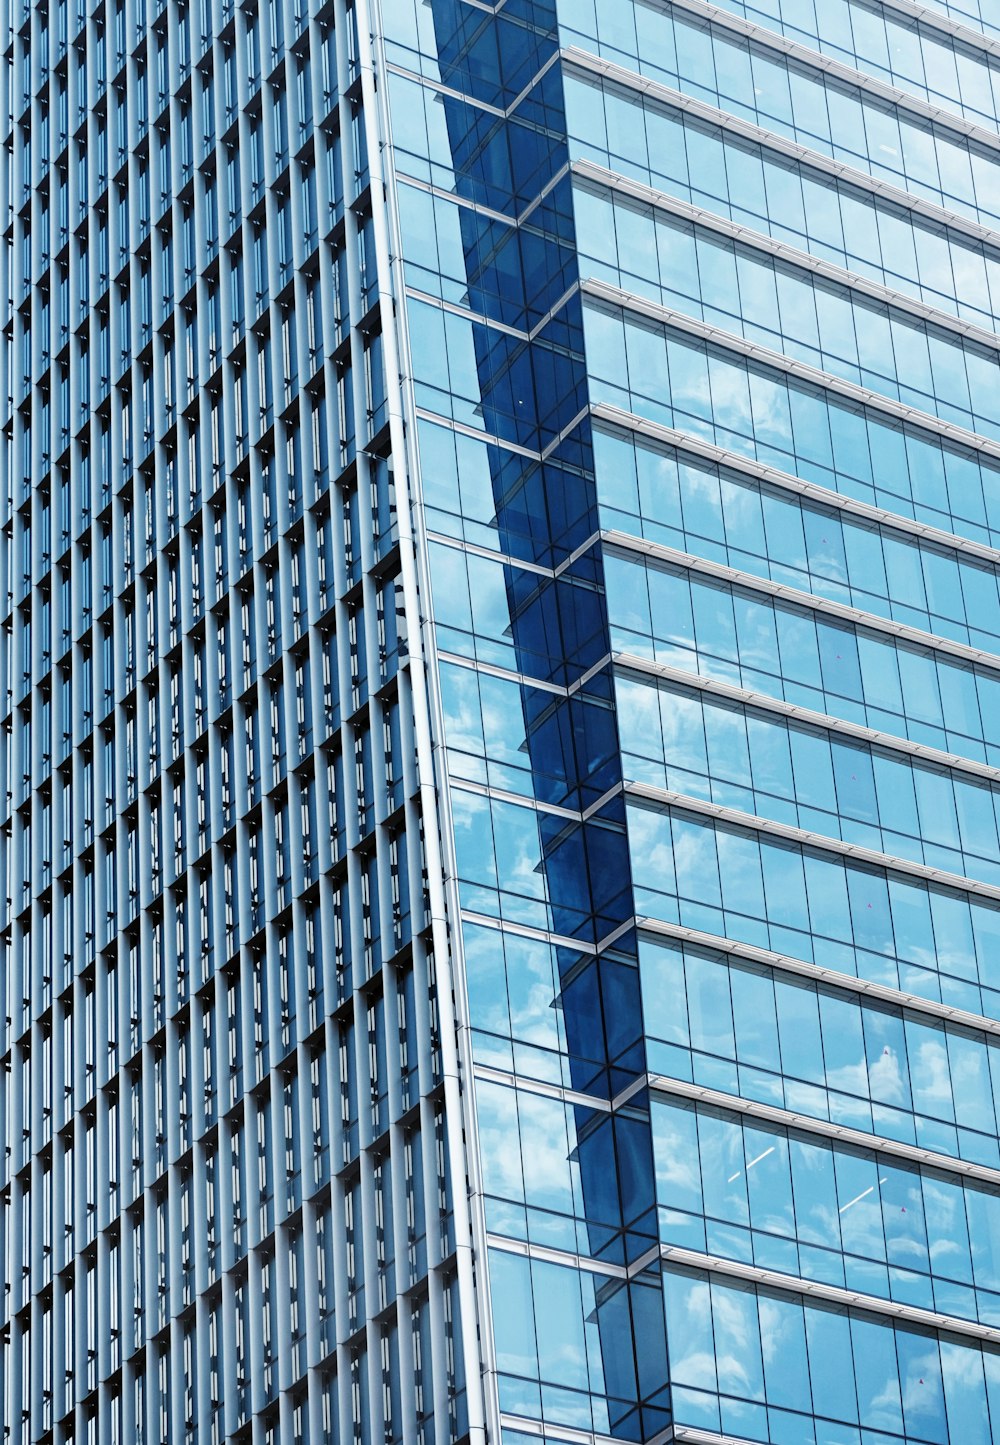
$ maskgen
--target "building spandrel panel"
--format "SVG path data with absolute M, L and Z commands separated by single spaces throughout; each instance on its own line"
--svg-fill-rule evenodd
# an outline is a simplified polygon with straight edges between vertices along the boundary
M 528 1445 L 986 1445 L 1000 1438 L 1000 385 L 1000 23 L 987 0 L 505 0 L 1 0 L 4 230 L 0 648 L 0 935 L 0 1386 L 3 1445 Z

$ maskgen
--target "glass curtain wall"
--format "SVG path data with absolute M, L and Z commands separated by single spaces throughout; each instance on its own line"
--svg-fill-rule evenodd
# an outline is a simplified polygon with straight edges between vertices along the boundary
M 998 487 L 1000 55 L 989 17 L 962 5 L 588 0 L 482 8 L 397 0 L 383 9 L 419 488 L 454 875 L 490 1274 L 488 1352 L 505 1439 L 573 1439 L 572 1428 L 648 1441 L 668 1421 L 676 1439 L 806 1445 L 985 1444 L 1000 1436 L 998 1008 Z M 665 1338 L 631 1301 L 640 1416 L 593 1403 L 616 1381 L 589 1261 L 619 1262 L 659 1294 Z M 645 1214 L 651 1139 L 656 1244 Z M 597 945 L 592 987 L 590 953 L 567 953 L 569 938 Z

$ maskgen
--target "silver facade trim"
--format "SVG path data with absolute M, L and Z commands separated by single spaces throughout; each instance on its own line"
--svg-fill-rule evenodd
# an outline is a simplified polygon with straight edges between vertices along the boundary
M 637 916 L 636 925 L 640 932 L 691 944 L 696 947 L 766 966 L 783 973 L 789 973 L 903 1010 L 975 1030 L 995 1037 L 1000 1035 L 1000 1021 L 819 965 L 794 957 L 648 916 Z
M 734 587 L 757 592 L 807 610 L 823 614 L 870 632 L 880 633 L 923 651 L 946 654 L 970 665 L 992 670 L 1000 669 L 1000 655 L 902 623 L 748 572 L 614 529 L 606 529 L 601 532 L 602 539 L 610 548 L 641 555 L 646 558 L 725 582 Z
M 725 825 L 781 839 L 813 850 L 835 854 L 867 866 L 917 878 L 929 883 L 1000 902 L 1000 885 L 991 885 L 969 877 L 955 874 L 820 834 L 684 794 L 643 783 L 630 782 L 623 785 L 626 796 L 664 810 L 678 811 L 709 818 Z
M 557 49 L 549 57 L 529 79 L 507 107 L 507 116 L 515 114 L 525 100 L 548 72 L 552 68 L 559 63 L 559 55 Z M 504 7 L 498 4 L 493 12 L 496 13 Z M 505 5 L 508 0 L 503 0 Z
M 404 177 L 400 177 L 397 183 L 422 192 L 454 205 L 460 209 L 480 214 L 499 224 L 511 226 L 517 223 L 508 214 L 491 207 L 484 203 L 460 195 L 419 177 L 407 173 Z
M 713 27 L 748 40 L 760 48 L 774 52 L 808 69 L 823 73 L 838 82 L 856 89 L 887 106 L 909 113 L 922 122 L 959 135 L 991 151 L 1000 151 L 1000 137 L 985 126 L 968 120 L 953 110 L 932 103 L 800 42 L 714 5 L 708 0 L 669 0 L 669 9 L 683 11 Z
M 487 1227 L 482 1195 L 474 1089 L 462 1083 L 471 1079 L 473 1062 L 460 921 L 461 913 L 454 864 L 454 835 L 447 789 L 438 788 L 435 758 L 445 734 L 433 625 L 422 599 L 430 598 L 430 577 L 405 300 L 402 240 L 395 197 L 396 171 L 392 128 L 388 112 L 388 87 L 376 79 L 387 71 L 379 0 L 356 0 L 356 28 L 363 98 L 369 133 L 367 146 L 376 249 L 380 276 L 392 277 L 392 290 L 380 290 L 390 427 L 394 454 L 405 462 L 407 475 L 397 511 L 400 539 L 401 576 L 407 616 L 412 620 L 413 641 L 409 650 L 416 747 L 432 937 L 441 1001 L 439 1032 L 445 1100 L 445 1139 L 452 1184 L 459 1297 L 465 1322 L 460 1347 L 466 1384 L 469 1433 L 473 1445 L 499 1440 L 499 1409 L 489 1276 L 485 1261 Z
M 837 284 L 889 308 L 903 312 L 920 321 L 949 332 L 964 340 L 995 350 L 1000 346 L 1000 336 L 995 332 L 962 319 L 955 314 L 880 283 L 860 273 L 851 271 L 761 232 L 607 169 L 584 158 L 573 163 L 573 174 L 586 182 L 725 237 L 796 268 Z
M 448 98 L 471 104 L 485 113 L 499 119 L 507 119 L 508 111 L 504 108 L 493 105 L 488 102 L 470 97 L 466 93 L 430 76 L 425 76 L 395 61 L 385 61 L 382 67 L 384 74 L 398 76 Z
M 456 791 L 495 800 L 568 822 L 582 822 L 588 814 L 580 810 L 566 808 L 559 805 L 543 802 L 533 796 L 463 778 L 451 777 L 449 786 Z M 621 790 L 621 784 L 617 784 L 601 797 L 593 807 L 600 807 Z
M 814 1116 L 730 1094 L 704 1086 L 651 1073 L 647 1078 L 648 1087 L 654 1094 L 679 1098 L 750 1117 L 782 1128 L 798 1130 L 866 1151 L 884 1154 L 952 1176 L 958 1176 L 1000 1189 L 1000 1171 L 875 1134 L 820 1119 Z
M 956 40 L 967 50 L 983 52 L 996 58 L 1000 58 L 1000 41 L 974 29 L 942 12 L 911 0 L 881 0 L 882 8 L 895 13 L 928 29 L 936 30 L 946 37 Z
M 394 61 L 385 63 L 385 73 L 397 74 L 438 93 L 460 100 L 499 118 L 507 119 L 515 114 L 525 99 L 553 66 L 559 63 L 560 53 L 556 49 L 531 77 L 522 89 L 506 107 L 495 106 L 477 97 L 449 86 L 432 76 L 426 76 Z M 503 9 L 506 1 L 493 5 L 480 4 L 475 0 L 470 0 L 473 5 L 488 15 L 493 16 Z
M 964 234 L 995 249 L 997 245 L 996 232 L 972 218 L 914 195 L 869 173 L 790 140 L 687 93 L 668 86 L 577 46 L 569 46 L 562 51 L 566 65 L 586 77 L 601 79 L 669 108 L 682 111 L 804 165 L 889 201 L 907 211 L 923 216 L 935 224 Z
M 460 655 L 440 648 L 438 655 L 441 662 L 545 692 L 561 697 L 566 697 L 571 694 L 568 688 L 498 665 Z
M 563 439 L 573 431 L 590 412 L 589 405 L 581 408 L 575 417 L 546 446 L 541 452 L 451 418 L 446 417 L 419 406 L 414 406 L 414 415 L 419 420 L 435 424 L 442 428 L 510 453 L 541 462 L 545 461 L 558 447 Z M 575 285 L 567 295 L 580 288 Z M 568 165 L 563 172 L 568 175 Z
M 616 653 L 613 658 L 616 668 L 679 685 L 854 739 L 925 762 L 934 767 L 965 774 L 987 783 L 1000 783 L 1000 769 L 856 724 L 717 679 L 692 673 L 628 653 Z
M 864 502 L 849 495 L 800 478 L 769 465 L 718 446 L 692 433 L 682 432 L 605 402 L 596 402 L 590 409 L 595 420 L 609 424 L 622 431 L 639 434 L 655 442 L 674 447 L 771 486 L 800 495 L 819 504 L 857 517 L 876 526 L 899 533 L 937 548 L 958 552 L 996 567 L 1000 566 L 1000 549 Z
M 845 397 L 855 405 L 866 406 L 902 422 L 909 422 L 923 431 L 945 437 L 963 447 L 1000 459 L 1000 442 L 867 388 L 707 323 L 595 278 L 588 278 L 580 283 L 584 295 L 612 307 L 647 317 L 660 325 L 684 332 L 807 382 L 829 393 Z
M 558 1099 L 567 1104 L 608 1113 L 612 1111 L 612 1104 L 606 1099 L 590 1095 L 545 1081 L 524 1076 L 477 1062 L 473 1071 L 477 1079 L 545 1097 Z
M 552 944 L 579 953 L 595 957 L 601 947 L 607 946 L 607 941 L 603 939 L 600 945 L 584 940 L 577 940 L 543 928 L 521 923 L 516 921 L 499 919 L 492 915 L 478 913 L 470 909 L 462 909 L 462 920 L 476 926 L 486 927 L 503 934 L 509 933 L 515 936 Z
M 847 974 L 760 947 L 640 914 L 627 920 L 597 944 L 570 939 L 547 930 L 500 920 L 465 909 L 462 917 L 471 924 L 594 956 L 613 946 L 617 939 L 633 927 L 646 934 L 672 938 L 715 952 L 740 957 L 842 989 L 902 1009 L 990 1035 L 1000 1035 L 1000 1020 Z M 629 1098 L 638 1086 L 632 1084 L 624 1093 Z M 624 1101 L 619 1094 L 614 1101 L 616 1107 Z M 500 1076 L 504 1070 L 492 1070 Z M 487 1066 L 477 1066 L 478 1073 Z
M 498 549 L 487 547 L 479 543 L 467 542 L 448 534 L 427 529 L 427 541 L 475 556 L 497 562 L 549 579 L 555 579 L 559 570 L 515 557 Z M 597 537 L 596 533 L 591 540 L 590 546 Z
M 428 422 L 488 445 L 492 445 L 517 455 L 537 460 L 539 456 L 537 451 L 498 437 L 494 434 L 455 420 L 443 417 L 419 406 L 414 406 L 414 415 L 417 420 Z
M 524 328 L 515 327 L 494 317 L 486 316 L 458 303 L 447 300 L 435 294 L 423 291 L 412 284 L 408 284 L 405 293 L 406 299 L 429 306 L 461 319 L 470 321 L 483 326 L 488 330 L 495 331 L 519 340 L 525 341 L 530 339 Z M 515 223 L 509 222 L 512 228 Z
M 488 1247 L 496 1251 L 560 1265 L 624 1282 L 630 1277 L 630 1270 L 623 1266 L 604 1262 L 570 1251 L 566 1251 L 490 1233 L 487 1238 Z
M 1000 1329 L 979 1324 L 959 1317 L 924 1309 L 856 1291 L 729 1260 L 722 1257 L 663 1244 L 660 1257 L 667 1263 L 697 1269 L 760 1286 L 785 1291 L 811 1299 L 886 1316 L 901 1323 L 965 1337 L 993 1345 L 1000 1345 Z
M 522 341 L 531 343 L 550 325 L 553 319 L 579 290 L 579 283 L 575 280 L 550 308 L 528 329 L 517 327 L 458 303 L 452 302 L 411 285 L 407 285 L 405 294 L 407 298 L 440 310 L 446 313 Z M 509 224 L 512 229 L 519 223 L 510 220 Z
M 543 188 L 527 204 L 522 212 L 510 213 L 499 211 L 482 202 L 461 195 L 408 173 L 400 176 L 401 182 L 466 210 L 479 213 L 501 224 L 512 226 L 525 221 L 568 172 L 570 163 L 566 162 L 557 169 Z M 463 102 L 475 107 L 478 103 L 473 96 L 463 95 Z M 551 66 L 548 62 L 531 83 L 532 87 Z M 426 76 L 421 83 L 433 89 L 436 84 Z M 471 4 L 472 0 L 465 1 Z
M 504 1412 L 501 1416 L 501 1422 L 505 1429 L 551 1441 L 560 1441 L 570 1445 L 622 1445 L 620 1440 L 603 1434 L 559 1424 L 543 1423 L 539 1420 L 527 1418 Z M 648 1445 L 666 1445 L 671 1438 L 669 1430 L 654 1438 Z
M 571 809 L 563 806 L 542 801 L 530 795 L 460 777 L 451 777 L 449 785 L 453 790 L 500 801 L 515 806 L 524 807 L 531 811 L 572 823 L 585 823 L 607 806 L 609 802 L 623 791 L 625 784 L 615 783 L 584 809 Z
M 581 939 L 571 938 L 551 930 L 522 923 L 499 919 L 492 915 L 484 915 L 470 909 L 462 909 L 462 920 L 474 926 L 489 928 L 496 932 L 539 941 L 589 957 L 597 956 L 614 945 L 617 940 L 635 927 L 635 917 L 630 917 L 606 934 L 596 943 Z
M 541 454 L 541 461 L 545 461 L 556 452 L 566 438 L 574 432 L 581 423 L 589 414 L 589 405 L 584 405 L 564 426 L 546 445 Z
M 753 1445 L 753 1443 L 743 1438 L 704 1430 L 699 1428 L 675 1424 L 668 1432 L 668 1440 L 679 1445 Z

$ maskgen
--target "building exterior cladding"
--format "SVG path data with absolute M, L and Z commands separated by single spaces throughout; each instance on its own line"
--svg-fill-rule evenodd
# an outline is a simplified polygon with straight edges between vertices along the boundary
M 599 1445 L 603 1441 L 820 1445 L 990 1445 L 1000 1431 L 1000 13 L 990 0 L 174 0 L 2 0 L 4 150 L 2 605 L 0 1363 L 4 1444 Z

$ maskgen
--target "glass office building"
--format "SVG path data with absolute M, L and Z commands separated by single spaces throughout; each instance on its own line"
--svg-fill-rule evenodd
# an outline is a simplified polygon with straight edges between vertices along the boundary
M 990 0 L 0 0 L 3 228 L 0 897 L 0 1445 L 742 1445 L 993 1445 L 1000 1426 L 1000 13 Z

